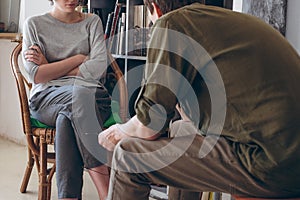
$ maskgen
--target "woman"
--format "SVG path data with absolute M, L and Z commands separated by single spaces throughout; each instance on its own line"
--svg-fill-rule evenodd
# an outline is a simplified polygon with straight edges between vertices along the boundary
M 23 51 L 25 67 L 33 84 L 30 97 L 30 110 L 33 117 L 48 125 L 56 127 L 55 149 L 56 153 L 56 177 L 59 199 L 81 199 L 83 182 L 82 177 L 84 167 L 88 171 L 97 189 L 100 199 L 106 199 L 109 179 L 108 167 L 104 164 L 106 160 L 106 151 L 97 144 L 97 134 L 101 129 L 103 122 L 110 116 L 110 96 L 103 85 L 107 62 L 106 48 L 103 33 L 103 28 L 100 18 L 96 15 L 80 13 L 75 10 L 79 3 L 78 0 L 51 0 L 54 9 L 45 14 L 28 18 L 24 24 L 23 39 Z

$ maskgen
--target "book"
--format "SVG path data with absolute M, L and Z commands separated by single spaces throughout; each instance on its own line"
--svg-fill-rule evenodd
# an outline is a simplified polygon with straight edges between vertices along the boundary
M 111 53 L 116 54 L 118 54 L 119 42 L 119 37 L 118 39 L 119 35 L 118 33 L 119 31 L 119 26 L 120 18 L 119 16 L 117 20 L 116 18 L 116 26 L 113 31 L 112 29 L 111 32 L 109 40 L 111 45 L 110 44 L 110 49 Z M 111 33 L 114 31 L 114 34 Z
M 105 30 L 104 35 L 105 39 L 108 39 L 110 35 L 112 24 L 113 17 L 114 13 L 112 12 L 108 14 L 106 26 L 105 25 Z
M 126 22 L 125 24 L 126 20 L 126 14 L 124 13 L 122 13 L 120 18 L 119 25 L 119 31 L 118 36 L 119 38 L 118 45 L 119 43 L 118 54 L 122 55 L 125 54 L 125 30 Z

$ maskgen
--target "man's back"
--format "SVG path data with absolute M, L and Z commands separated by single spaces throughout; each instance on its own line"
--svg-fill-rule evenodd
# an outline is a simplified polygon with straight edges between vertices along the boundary
M 297 86 L 300 85 L 300 57 L 280 33 L 259 19 L 251 16 L 213 7 L 194 4 L 169 13 L 164 16 L 157 21 L 155 28 L 166 28 L 181 32 L 197 41 L 208 53 L 212 59 L 201 66 L 197 66 L 204 70 L 215 64 L 220 72 L 226 90 L 227 111 L 222 136 L 226 137 L 239 156 L 242 163 L 252 173 L 260 179 L 274 181 L 287 178 L 291 185 L 298 184 L 296 178 L 293 180 L 289 177 L 300 177 L 300 172 L 295 170 L 300 168 L 300 104 L 300 94 L 297 90 Z M 199 128 L 205 132 L 210 123 L 211 109 L 208 90 L 199 74 L 195 78 L 187 77 L 194 89 L 198 99 L 201 118 Z M 151 63 L 155 63 L 155 54 L 151 53 L 147 60 Z M 180 70 L 176 65 L 178 71 L 184 71 L 186 66 L 181 66 Z M 193 53 L 197 56 L 197 52 Z

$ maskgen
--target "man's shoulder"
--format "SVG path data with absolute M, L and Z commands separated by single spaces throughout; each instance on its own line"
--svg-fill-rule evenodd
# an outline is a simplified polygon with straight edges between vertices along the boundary
M 173 25 L 171 24 L 177 24 L 178 22 L 178 20 L 176 20 L 181 18 L 180 10 L 178 9 L 176 10 L 175 10 L 165 14 L 156 21 L 155 24 L 156 27 L 165 28 L 171 28 L 169 27 Z
M 200 13 L 203 8 L 205 8 L 205 5 L 198 3 L 192 3 L 194 4 L 187 5 L 183 7 L 176 9 L 165 14 L 157 20 L 157 23 L 163 26 L 167 24 L 179 24 L 188 18 L 190 20 L 191 16 L 193 16 L 192 13 L 194 14 L 196 13 Z M 199 19 L 194 19 L 197 20 Z

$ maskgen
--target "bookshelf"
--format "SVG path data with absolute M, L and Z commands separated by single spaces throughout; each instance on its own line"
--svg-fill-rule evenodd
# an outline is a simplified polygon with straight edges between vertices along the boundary
M 147 17 L 147 12 L 146 8 L 143 4 L 143 0 L 127 0 L 127 1 L 119 3 L 120 5 L 117 24 L 115 27 L 115 31 L 112 43 L 111 51 L 113 55 L 116 59 L 124 59 L 124 68 L 125 72 L 130 68 L 129 64 L 133 64 L 129 61 L 146 61 L 146 50 L 147 42 L 150 38 L 149 33 L 149 29 L 148 24 L 150 23 Z M 109 23 L 106 24 L 109 25 Z
M 138 77 L 131 78 L 127 72 L 133 68 L 144 64 L 146 60 L 146 51 L 147 43 L 150 39 L 149 32 L 150 32 L 149 27 L 150 21 L 147 15 L 147 11 L 142 0 L 88 0 L 89 10 L 99 15 L 102 20 L 104 29 L 111 41 L 107 42 L 112 45 L 108 45 L 108 46 L 113 56 L 117 61 L 124 72 L 125 78 L 130 90 L 131 85 L 140 84 L 140 80 L 136 80 Z M 205 0 L 205 4 L 232 9 L 233 0 Z M 112 21 L 115 16 L 115 25 Z M 115 30 L 112 33 L 111 27 Z
M 103 27 L 105 27 L 105 26 L 107 22 L 107 18 L 109 13 L 113 11 L 115 5 L 115 1 L 111 0 L 88 0 L 87 6 L 88 4 L 88 10 L 90 13 L 94 13 L 98 15 L 101 18 Z
M 134 115 L 133 105 L 139 89 L 140 84 L 141 86 L 142 74 L 142 70 L 146 60 L 146 40 L 150 38 L 150 36 L 146 37 L 146 31 L 149 31 L 148 25 L 150 21 L 147 17 L 147 10 L 143 3 L 143 0 L 87 0 L 87 3 L 89 12 L 97 14 L 101 18 L 106 39 L 107 39 L 107 46 L 113 57 L 116 60 L 124 74 L 128 89 L 130 99 L 129 100 L 129 113 L 128 117 Z M 128 72 L 136 67 L 134 75 Z
M 129 117 L 135 115 L 133 105 L 141 85 L 143 71 L 146 58 L 146 50 L 147 42 L 150 38 L 149 33 L 149 27 L 150 21 L 147 16 L 147 10 L 143 3 L 143 0 L 131 0 L 121 1 L 119 0 L 114 2 L 115 4 L 114 9 L 107 15 L 107 19 L 105 27 L 105 34 L 107 38 L 107 45 L 109 50 L 118 63 L 124 74 L 128 89 L 129 103 Z
M 233 5 L 233 0 L 205 0 L 205 4 L 208 5 L 216 6 L 225 8 L 229 9 L 232 9 Z

